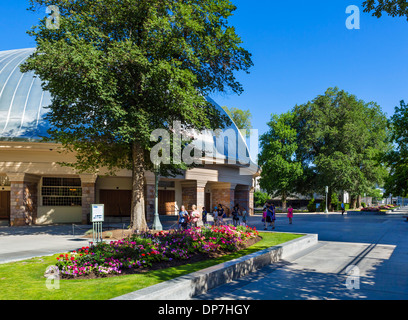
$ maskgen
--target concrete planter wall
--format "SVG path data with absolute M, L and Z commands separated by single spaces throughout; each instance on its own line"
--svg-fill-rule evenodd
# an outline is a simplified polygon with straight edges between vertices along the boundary
M 168 281 L 131 293 L 112 299 L 113 300 L 185 300 L 201 294 L 205 293 L 209 290 L 249 274 L 258 270 L 265 266 L 273 263 L 316 245 L 318 242 L 318 238 L 317 234 L 307 234 L 300 238 L 233 260 Z

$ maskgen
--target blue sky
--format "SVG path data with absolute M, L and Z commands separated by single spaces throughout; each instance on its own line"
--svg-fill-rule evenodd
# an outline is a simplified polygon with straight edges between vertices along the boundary
M 393 18 L 386 16 L 380 19 L 363 12 L 362 1 L 352 0 L 318 0 L 314 1 L 294 0 L 290 1 L 262 0 L 231 0 L 238 8 L 230 21 L 244 42 L 243 46 L 253 54 L 254 65 L 249 75 L 241 73 L 238 77 L 245 90 L 242 95 L 228 94 L 218 94 L 212 96 L 219 104 L 245 109 L 250 109 L 253 115 L 253 126 L 261 134 L 265 132 L 271 114 L 286 112 L 297 104 L 305 103 L 324 93 L 327 88 L 336 86 L 349 92 L 366 102 L 373 101 L 377 102 L 389 117 L 394 113 L 394 109 L 402 99 L 408 100 L 408 83 L 406 79 L 408 68 L 407 60 L 408 52 L 408 22 L 403 18 Z M 0 8 L 2 16 L 0 23 L 0 50 L 34 47 L 35 43 L 25 32 L 38 22 L 38 18 L 46 15 L 44 8 L 35 13 L 27 10 L 28 0 L 1 1 Z M 347 30 L 345 23 L 347 18 L 346 9 L 350 4 L 360 7 L 360 30 Z

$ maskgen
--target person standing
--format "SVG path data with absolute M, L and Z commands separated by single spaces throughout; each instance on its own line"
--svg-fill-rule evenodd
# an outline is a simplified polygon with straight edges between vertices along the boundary
M 237 203 L 233 208 L 232 213 L 233 220 L 233 224 L 235 227 L 239 225 L 239 207 Z
M 188 219 L 189 215 L 185 208 L 184 204 L 180 209 L 178 222 L 180 230 L 186 230 L 187 228 Z
M 245 208 L 242 206 L 240 207 L 242 216 L 242 221 L 243 225 L 248 226 L 247 223 L 247 213 L 246 208 Z
M 341 203 L 342 215 L 344 215 L 345 211 L 345 205 L 343 202 Z
M 214 225 L 217 226 L 218 224 L 218 210 L 217 206 L 215 206 L 213 211 L 212 214 L 214 222 Z
M 293 214 L 293 210 L 292 206 L 289 206 L 288 210 L 288 214 L 287 215 L 289 219 L 289 224 L 292 224 Z
M 271 205 L 268 208 L 268 212 L 267 217 L 269 217 L 270 226 L 272 226 L 273 231 L 275 228 L 276 215 L 275 214 L 275 206 L 273 204 L 269 204 Z
M 199 210 L 198 212 L 197 207 L 196 205 L 192 205 L 191 220 L 191 224 L 193 227 L 197 227 L 198 225 L 198 221 L 199 221 L 201 216 Z
M 218 225 L 223 225 L 224 223 L 224 219 L 223 221 L 224 215 L 225 213 L 223 208 L 221 204 L 219 204 L 218 209 Z
M 202 220 L 204 225 L 207 224 L 207 214 L 208 214 L 205 207 L 202 207 Z
M 264 222 L 264 230 L 267 230 L 267 218 L 269 203 L 265 203 L 262 210 L 263 211 L 263 215 L 262 222 Z

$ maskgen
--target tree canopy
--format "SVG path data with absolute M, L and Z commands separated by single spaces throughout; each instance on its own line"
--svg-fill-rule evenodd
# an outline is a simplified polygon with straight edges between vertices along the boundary
M 314 174 L 314 187 L 322 192 L 327 185 L 331 193 L 346 191 L 353 196 L 361 195 L 369 190 L 374 185 L 381 182 L 387 172 L 381 160 L 382 154 L 388 150 L 387 137 L 387 118 L 376 103 L 372 102 L 367 103 L 348 93 L 337 88 L 329 88 L 324 94 L 317 97 L 312 101 L 294 108 L 296 118 L 299 148 L 297 152 L 297 156 L 304 166 L 312 169 Z
M 286 206 L 286 200 L 289 195 L 295 191 L 297 179 L 301 177 L 303 173 L 302 166 L 300 162 L 296 160 L 295 156 L 298 147 L 297 142 L 297 133 L 294 127 L 294 122 L 295 117 L 294 113 L 289 112 L 279 115 L 273 114 L 271 120 L 268 124 L 269 128 L 268 132 L 261 136 L 260 141 L 262 150 L 259 156 L 259 164 L 262 169 L 260 183 L 261 188 L 274 197 L 280 196 L 284 207 Z
M 47 117 L 52 127 L 49 131 L 50 139 L 62 143 L 67 150 L 77 152 L 77 162 L 73 165 L 80 171 L 94 171 L 104 167 L 114 170 L 124 168 L 133 170 L 132 224 L 134 228 L 141 230 L 146 228 L 144 201 L 144 171 L 154 169 L 148 155 L 152 147 L 151 134 L 154 129 L 171 130 L 173 121 L 180 121 L 185 127 L 199 130 L 221 128 L 228 122 L 204 97 L 212 93 L 229 91 L 238 94 L 242 93 L 244 87 L 235 79 L 235 72 L 241 70 L 247 72 L 252 65 L 251 54 L 241 46 L 242 41 L 228 21 L 236 8 L 229 0 L 121 0 L 30 0 L 32 11 L 41 6 L 56 5 L 59 10 L 59 28 L 47 28 L 47 16 L 28 32 L 36 40 L 37 50 L 22 67 L 22 72 L 33 71 L 43 80 L 43 88 L 51 93 L 52 103 Z M 164 175 L 186 167 L 181 164 L 160 167 Z
M 365 12 L 371 12 L 373 16 L 375 16 L 378 18 L 382 17 L 383 13 L 387 13 L 389 15 L 393 17 L 400 16 L 406 16 L 408 21 L 408 2 L 405 0 L 367 0 L 362 3 Z
M 390 140 L 395 147 L 387 153 L 384 158 L 389 167 L 389 175 L 386 180 L 385 187 L 387 195 L 390 193 L 394 195 L 407 196 L 408 194 L 408 115 L 408 107 L 404 101 L 400 101 L 400 106 L 395 108 L 395 113 L 390 120 L 390 132 L 391 130 Z
M 303 166 L 313 170 L 314 187 L 322 193 L 326 185 L 329 187 L 330 193 L 346 191 L 353 196 L 361 195 L 369 190 L 374 185 L 381 182 L 387 173 L 380 157 L 390 148 L 387 142 L 387 118 L 376 103 L 372 102 L 366 103 L 355 96 L 337 88 L 329 88 L 324 95 L 317 96 L 313 101 L 295 107 L 293 111 L 296 116 L 296 128 L 298 136 L 298 143 L 297 158 L 302 162 Z
M 238 129 L 248 131 L 252 129 L 252 125 L 251 121 L 252 119 L 252 115 L 249 109 L 247 110 L 243 110 L 238 108 L 234 108 L 234 107 L 229 108 L 226 106 L 222 107 L 225 111 L 230 117 L 236 125 Z

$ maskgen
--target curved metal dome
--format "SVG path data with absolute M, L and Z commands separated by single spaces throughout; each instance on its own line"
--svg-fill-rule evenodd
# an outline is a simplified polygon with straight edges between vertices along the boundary
M 16 140 L 36 140 L 45 135 L 48 127 L 44 120 L 44 116 L 47 112 L 45 108 L 51 103 L 51 97 L 49 92 L 43 91 L 41 85 L 41 80 L 35 76 L 33 72 L 25 73 L 20 72 L 20 66 L 36 49 L 30 48 L 28 49 L 23 49 L 4 51 L 0 52 L 0 139 L 5 140 L 9 139 Z

